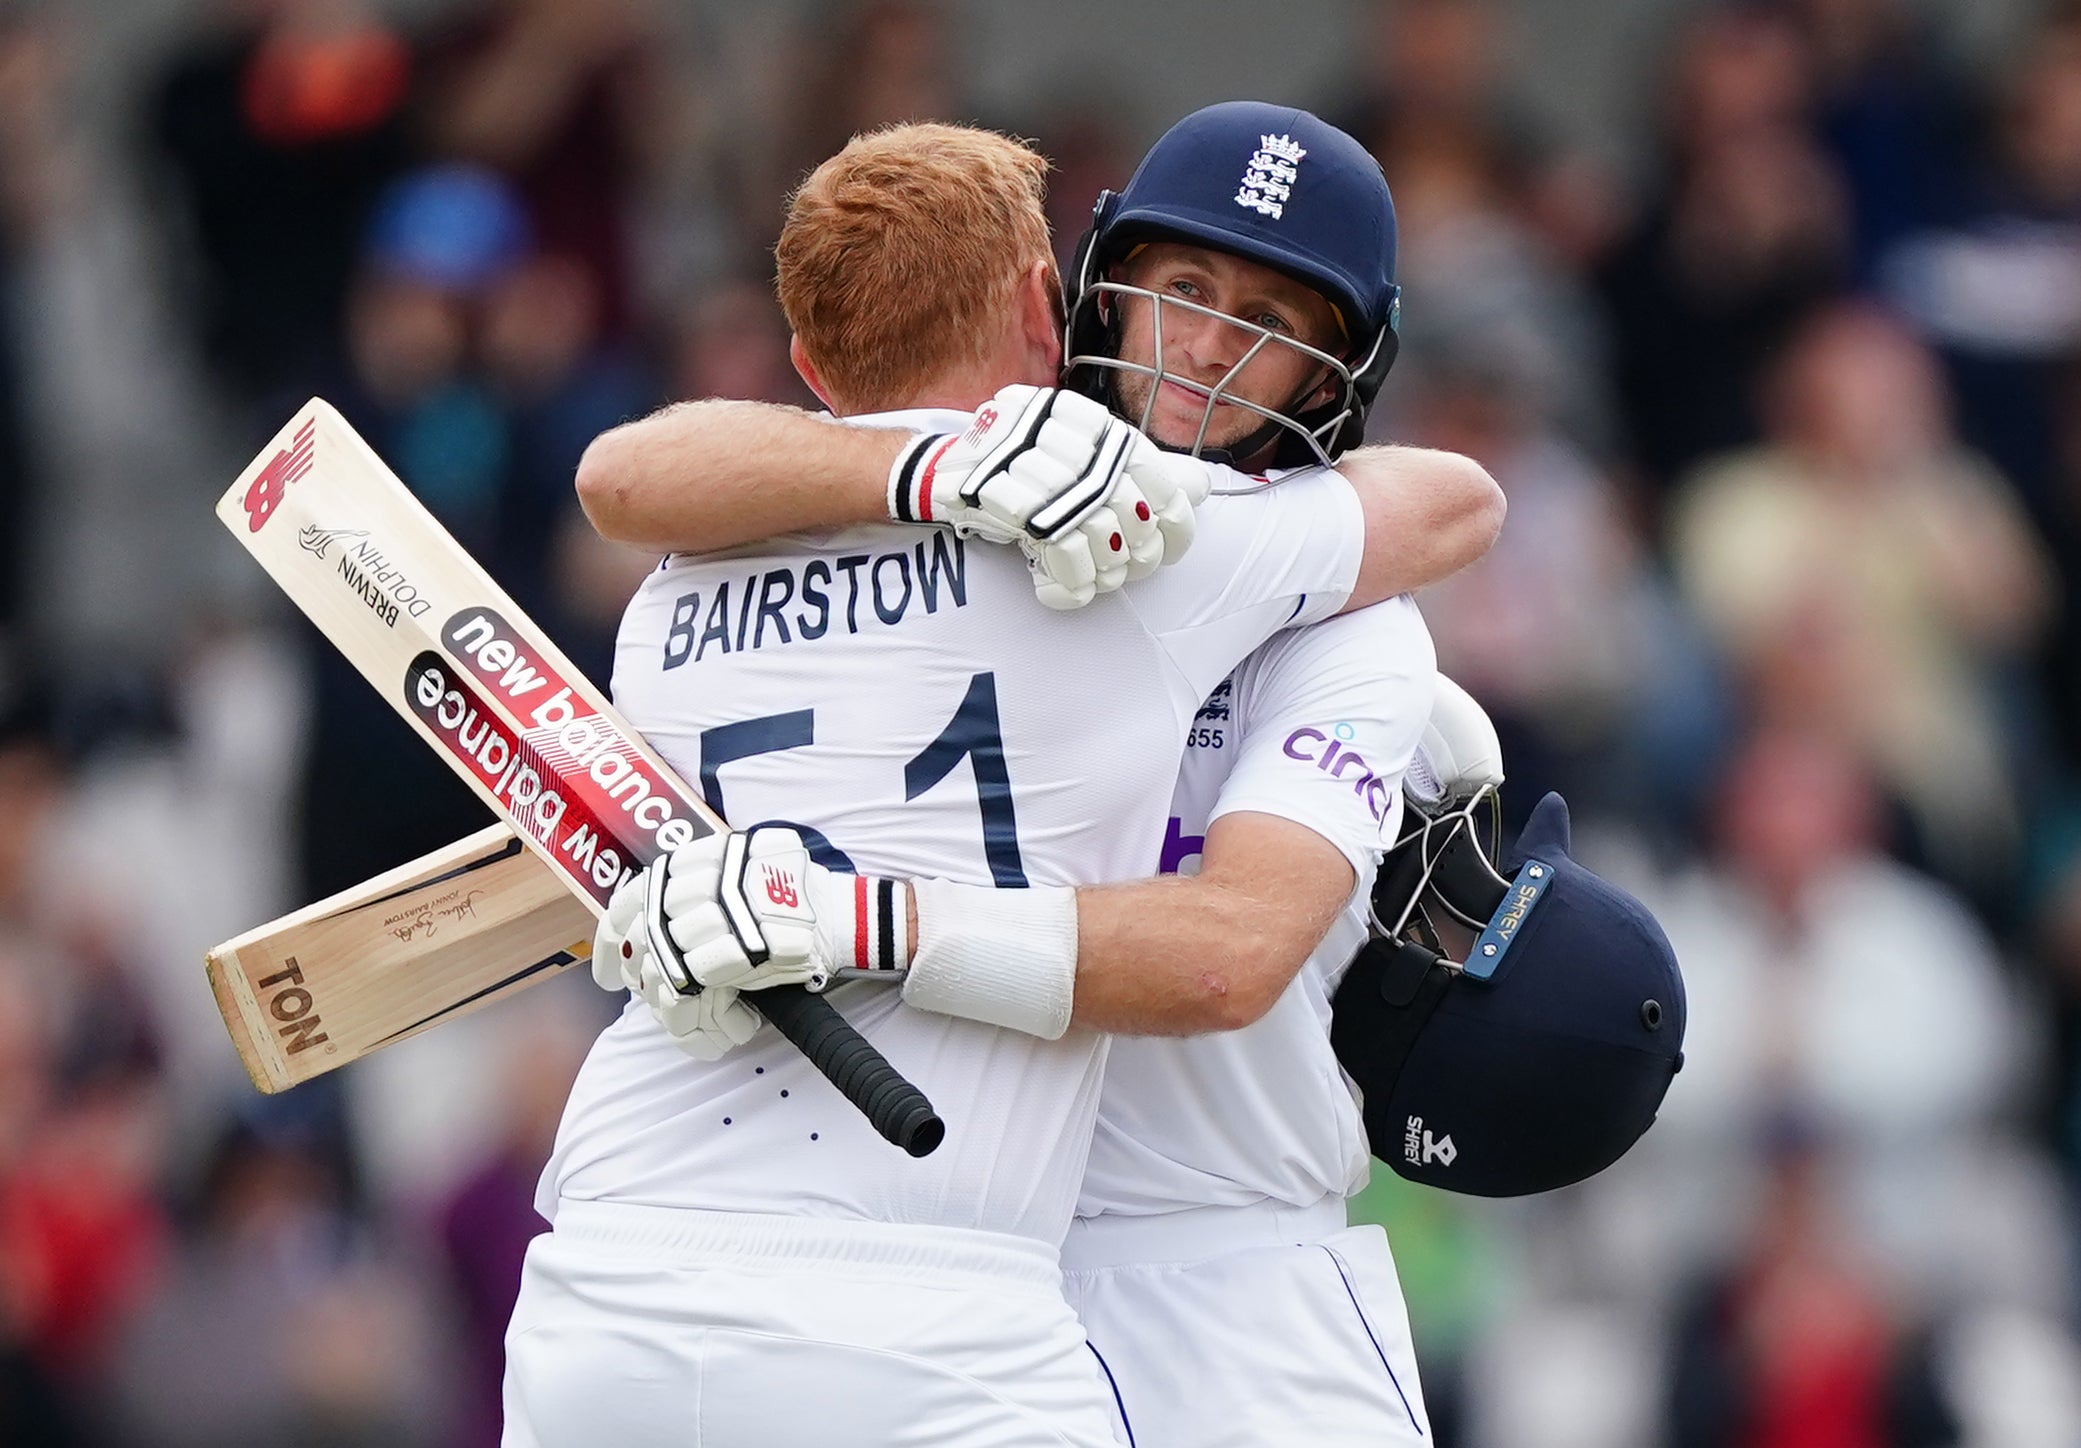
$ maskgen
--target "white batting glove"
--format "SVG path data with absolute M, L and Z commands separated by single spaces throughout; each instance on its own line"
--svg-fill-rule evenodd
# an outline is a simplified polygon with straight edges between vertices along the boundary
M 591 966 L 593 978 L 603 990 L 633 992 L 645 1004 L 679 1047 L 698 1060 L 714 1060 L 750 1040 L 762 1023 L 762 1016 L 740 1000 L 738 991 L 726 988 L 681 994 L 664 979 L 651 946 L 645 906 L 652 875 L 647 870 L 627 880 L 616 890 L 596 931 Z
M 641 976 L 636 992 L 678 1047 L 697 1060 L 713 1061 L 751 1040 L 764 1022 L 761 1016 L 741 999 L 737 989 L 719 986 L 682 994 L 665 979 L 654 954 L 643 954 Z
M 1165 455 L 1138 432 L 1089 398 L 1061 391 L 1014 384 L 977 410 L 969 430 L 959 435 L 922 435 L 900 453 L 888 478 L 890 514 L 896 521 L 943 524 L 963 535 L 1021 547 L 1034 568 L 1036 592 L 1053 608 L 1074 608 L 1180 557 L 1192 541 L 1193 509 L 1206 495 L 1207 472 Z
M 821 992 L 835 976 L 884 974 L 894 980 L 907 965 L 909 886 L 899 881 L 837 873 L 813 862 L 798 832 L 781 825 L 709 836 L 679 848 L 651 866 L 644 908 L 649 947 L 661 979 L 684 996 L 698 989 L 756 990 L 787 983 Z
M 648 953 L 642 923 L 645 881 L 640 874 L 624 882 L 610 898 L 607 911 L 596 928 L 590 963 L 593 979 L 601 989 L 611 992 L 640 989 L 643 956 Z
M 1500 787 L 1505 778 L 1500 742 L 1492 720 L 1467 691 L 1444 674 L 1438 673 L 1431 713 L 1409 770 L 1405 774 L 1405 789 L 1427 808 L 1459 805 L 1485 788 Z

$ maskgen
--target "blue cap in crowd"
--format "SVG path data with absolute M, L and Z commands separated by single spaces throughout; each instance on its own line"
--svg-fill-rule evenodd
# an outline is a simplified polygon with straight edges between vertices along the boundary
M 531 244 L 531 230 L 525 210 L 510 185 L 488 169 L 453 164 L 416 171 L 396 180 L 378 199 L 367 235 L 364 260 L 375 270 L 449 290 L 471 292 L 499 276 L 524 256 Z

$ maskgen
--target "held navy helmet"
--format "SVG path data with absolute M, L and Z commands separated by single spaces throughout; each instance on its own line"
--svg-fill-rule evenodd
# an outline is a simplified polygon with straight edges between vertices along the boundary
M 1353 961 L 1334 997 L 1331 1039 L 1338 1058 L 1363 1094 L 1363 1114 L 1373 1153 L 1406 1179 L 1476 1196 L 1515 1196 L 1550 1190 L 1580 1181 L 1612 1165 L 1648 1129 L 1681 1062 L 1686 1010 L 1682 979 L 1664 931 L 1640 902 L 1570 859 L 1568 810 L 1558 794 L 1547 794 L 1527 822 L 1506 869 L 1498 869 L 1476 826 L 1473 803 L 1417 823 L 1383 862 L 1374 895 L 1375 936 Z M 1480 932 L 1461 963 L 1445 958 L 1427 921 L 1441 911 Z
M 1397 235 L 1393 203 L 1380 165 L 1355 139 L 1304 110 L 1258 102 L 1227 102 L 1202 109 L 1176 123 L 1149 151 L 1122 192 L 1102 192 L 1068 280 L 1065 384 L 1118 410 L 1117 374 L 1130 371 L 1151 377 L 1150 403 L 1165 380 L 1208 397 L 1193 453 L 1224 461 L 1247 459 L 1276 439 L 1273 467 L 1328 463 L 1362 440 L 1367 413 L 1396 355 L 1400 292 L 1394 281 Z M 1209 313 L 1195 303 L 1109 280 L 1107 274 L 1141 244 L 1162 240 L 1205 246 L 1274 268 L 1324 296 L 1334 305 L 1346 339 L 1335 356 L 1248 322 L 1211 312 L 1257 338 L 1242 358 L 1212 387 L 1163 372 L 1161 338 L 1166 307 Z M 1329 400 L 1303 408 L 1319 382 L 1279 411 L 1227 396 L 1225 390 L 1251 358 L 1273 343 L 1295 348 L 1325 369 L 1336 386 Z M 1120 300 L 1131 295 L 1153 303 L 1157 342 L 1155 366 L 1125 362 L 1118 356 Z M 1219 457 L 1200 446 L 1217 402 L 1229 402 L 1264 416 L 1264 427 Z

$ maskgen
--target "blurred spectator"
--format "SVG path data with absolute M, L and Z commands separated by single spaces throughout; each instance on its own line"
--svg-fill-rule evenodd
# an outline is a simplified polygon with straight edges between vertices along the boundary
M 706 291 L 683 314 L 673 344 L 670 394 L 675 399 L 722 397 L 782 403 L 815 409 L 822 407 L 801 381 L 789 358 L 789 331 L 770 287 L 748 280 L 726 282 Z
M 1398 193 L 1411 175 L 1437 168 L 1473 177 L 1517 223 L 1527 224 L 1552 254 L 1578 264 L 1604 250 L 1617 223 L 1615 193 L 1604 168 L 1584 152 L 1568 148 L 1522 99 L 1516 8 L 1482 0 L 1376 0 L 1359 54 L 1358 89 L 1332 110 L 1332 117 L 1374 151 Z
M 895 123 L 927 120 L 974 121 L 972 102 L 959 87 L 948 10 L 934 0 L 827 0 L 797 34 L 796 74 L 789 89 L 795 101 L 784 115 L 785 138 L 780 148 L 777 184 L 766 191 L 768 211 L 748 218 L 759 236 L 772 237 L 780 222 L 778 198 L 855 134 Z
M 1093 93 L 1087 83 L 1080 94 L 1075 82 L 1063 86 L 1067 93 L 1035 128 L 1036 145 L 1050 161 L 1045 208 L 1059 269 L 1067 281 L 1074 268 L 1076 247 L 1091 228 L 1095 205 L 1102 190 L 1118 191 L 1126 184 L 1139 158 L 1126 136 L 1121 120 L 1127 106 L 1115 96 Z
M 359 0 L 223 0 L 212 19 L 152 84 L 149 126 L 178 197 L 192 254 L 194 285 L 186 290 L 202 354 L 242 397 L 250 398 L 310 375 L 337 339 L 341 302 L 371 202 L 405 160 L 402 124 L 413 71 L 409 49 L 389 23 Z
M 1876 264 L 1896 239 L 1952 208 L 1951 195 L 1960 184 L 1965 117 L 1950 78 L 1939 71 L 1940 50 L 1932 44 L 1925 23 L 1901 0 L 1790 0 L 1811 55 L 1817 127 L 1845 182 L 1853 226 L 1852 267 L 1860 284 L 1872 281 Z
M 1339 122 L 1373 151 L 1393 183 L 1409 168 L 1449 154 L 1456 166 L 1509 194 L 1526 179 L 1536 153 L 1535 128 L 1507 89 L 1505 18 L 1489 0 L 1378 0 L 1367 23 L 1358 93 L 1339 108 Z
M 1346 123 L 1380 160 L 1395 194 L 1399 230 L 1398 275 L 1411 302 L 1403 318 L 1402 376 L 1422 378 L 1436 353 L 1477 335 L 1510 349 L 1541 392 L 1539 408 L 1573 436 L 1595 444 L 1609 443 L 1607 401 L 1596 362 L 1600 344 L 1583 287 L 1527 219 L 1542 212 L 1530 194 L 1552 160 L 1532 139 L 1536 130 L 1507 94 L 1503 76 L 1505 18 L 1485 0 L 1391 0 L 1375 9 L 1362 91 L 1347 107 Z M 1397 407 L 1400 390 L 1390 387 L 1386 404 Z M 1564 242 L 1566 248 L 1587 244 L 1578 236 Z
M 2052 6 L 2000 85 L 1993 132 L 1984 157 L 1949 193 L 1927 230 L 1903 238 L 1881 261 L 1881 274 L 1889 296 L 1943 352 L 1952 369 L 1964 437 L 1995 460 L 2047 526 L 2055 526 L 2061 390 L 2066 367 L 2081 356 L 2081 5 Z
M 465 548 L 503 582 L 517 578 L 500 545 L 522 531 L 508 532 L 516 444 L 511 421 L 473 348 L 487 298 L 526 261 L 532 243 L 526 216 L 511 188 L 481 168 L 445 167 L 410 173 L 380 199 L 349 300 L 345 366 L 325 392 Z M 333 649 L 315 650 L 313 727 L 302 790 L 304 884 L 311 896 L 327 894 L 448 842 L 485 822 L 486 810 Z M 502 329 L 508 370 L 518 381 L 527 369 L 524 344 L 532 339 L 540 351 L 569 344 L 508 324 Z M 366 779 L 387 780 L 384 809 L 366 808 Z M 537 331 L 571 333 L 572 326 L 552 320 Z
M 1812 95 L 1812 58 L 1792 22 L 1766 6 L 1710 8 L 1690 23 L 1680 38 L 1667 100 L 1666 170 L 1635 227 L 1606 260 L 1598 279 L 1612 324 L 1613 379 L 1635 459 L 1656 494 L 1703 454 L 1750 441 L 1758 430 L 1753 410 L 1756 378 L 1800 316 L 1834 290 L 1848 267 L 1849 223 L 1840 177 L 1805 128 Z
M 193 1229 L 161 1291 L 135 1321 L 125 1341 L 107 1410 L 116 1441 L 166 1448 L 214 1448 L 231 1442 L 256 1448 L 295 1448 L 299 1445 L 415 1445 L 429 1442 L 430 1394 L 442 1370 L 423 1289 L 371 1251 L 344 1215 L 339 1178 L 322 1151 L 295 1137 L 263 1135 L 242 1124 L 225 1130 L 205 1167 Z
M 163 1225 L 155 1195 L 165 1135 L 156 1042 L 135 983 L 95 935 L 97 916 L 65 910 L 50 898 L 51 856 L 67 788 L 56 745 L 55 714 L 41 698 L 0 708 L 0 1248 L 0 1361 L 18 1351 L 13 1391 L 37 1396 L 45 1388 L 79 1395 L 103 1367 L 114 1334 L 147 1287 L 162 1252 Z
M 58 152 L 49 135 L 55 111 L 52 89 L 57 66 L 50 53 L 56 39 L 45 28 L 14 11 L 0 17 L 0 297 L 12 296 L 20 284 L 21 253 L 48 211 Z M 14 629 L 24 624 L 35 496 L 25 391 L 25 348 L 19 314 L 11 306 L 0 312 L 0 665 Z
M 1793 1139 L 1773 1144 L 1758 1212 L 1739 1256 L 1699 1285 L 1679 1325 L 1667 1437 L 1670 1448 L 1942 1448 L 1957 1441 L 1957 1424 L 1930 1378 L 1930 1363 L 1905 1349 L 1881 1275 L 1865 1252 L 1859 1235 L 1837 1211 L 1825 1185 L 1825 1153 L 1816 1144 Z
M 516 600 L 595 678 L 606 678 L 611 664 L 612 628 L 573 633 L 582 612 L 569 606 L 555 568 L 559 539 L 566 522 L 579 516 L 573 485 L 577 463 L 588 443 L 601 432 L 651 411 L 661 400 L 654 376 L 632 349 L 602 336 L 600 297 L 589 271 L 569 257 L 538 253 L 495 282 L 484 299 L 479 345 L 492 397 L 504 411 L 511 437 L 499 507 L 498 540 L 489 554 Z
M 1955 880 L 1990 886 L 2014 852 L 2017 820 L 2010 747 L 1993 689 L 2042 629 L 2050 602 L 2046 561 L 2010 492 L 1983 459 L 1960 447 L 1951 430 L 1944 385 L 1932 358 L 1899 324 L 1872 307 L 1849 304 L 1823 310 L 1804 326 L 1772 374 L 1766 397 L 1768 437 L 1763 446 L 1708 462 L 1685 480 L 1671 511 L 1670 540 L 1679 582 L 1708 631 L 1743 672 L 1761 714 L 1840 734 L 1910 812 L 1921 853 Z
M 1404 313 L 1400 370 L 1383 397 L 1392 418 L 1398 418 L 1405 389 L 1418 389 L 1431 369 L 1460 370 L 1470 345 L 1509 357 L 1513 383 L 1531 389 L 1528 404 L 1540 418 L 1588 447 L 1610 445 L 1610 398 L 1603 380 L 1603 341 L 1588 293 L 1512 210 L 1509 199 L 1461 150 L 1437 149 L 1408 155 L 1391 175 L 1399 225 L 1398 276 L 1411 303 Z
M 2033 1049 L 1991 940 L 1952 894 L 1880 852 L 1880 799 L 1854 755 L 1813 732 L 1769 727 L 1745 744 L 1722 785 L 1715 854 L 1647 895 L 1682 962 L 1690 1008 L 1685 1065 L 1636 1166 L 1660 1165 L 1663 1192 L 1682 1182 L 1683 1208 L 1665 1197 L 1656 1208 L 1668 1262 L 1648 1240 L 1623 1248 L 1650 1274 L 1694 1262 L 1740 1234 L 1739 1214 L 1759 1188 L 1752 1149 L 1784 1114 L 1810 1123 L 1830 1141 L 1832 1170 L 1865 1247 L 1915 1287 L 1949 1286 L 1975 1262 L 1994 1272 L 1965 1204 L 1988 1214 L 2015 1203 L 1983 1161 L 1981 1134 L 2009 1102 L 2030 1068 Z
M 669 51 L 658 7 L 647 0 L 482 0 L 467 5 L 432 37 L 427 48 L 422 102 L 427 142 L 436 155 L 490 168 L 513 184 L 543 252 L 572 259 L 588 274 L 603 331 L 627 339 L 635 326 L 632 231 L 636 198 L 652 171 L 667 159 L 658 150 L 685 133 L 677 114 L 685 106 L 666 61 Z
M 1512 347 L 1516 332 L 1470 328 L 1433 346 L 1426 369 L 1410 381 L 1409 440 L 1467 454 L 1485 464 L 1508 496 L 1510 521 L 1492 552 L 1473 567 L 1422 592 L 1421 601 L 1436 642 L 1440 669 L 1473 692 L 1499 726 L 1512 782 L 1511 804 L 1529 805 L 1550 788 L 1564 790 L 1579 808 L 1619 810 L 1643 822 L 1666 810 L 1678 826 L 1715 747 L 1714 691 L 1706 684 L 1701 652 L 1655 579 L 1612 485 L 1581 451 L 1541 416 L 1551 391 L 1541 355 Z
M 2053 552 L 2060 596 L 2057 622 L 2041 661 L 2038 682 L 2049 707 L 2057 745 L 2068 767 L 2081 767 L 2081 361 L 2066 368 L 2058 388 L 2053 416 L 2057 463 L 2047 536 Z
M 59 1448 L 87 1441 L 53 1374 L 34 1349 L 35 1325 L 48 1300 L 40 1265 L 31 1244 L 0 1228 L 0 1440 L 28 1448 Z M 36 989 L 10 942 L 0 941 L 0 1200 L 12 1191 L 44 1104 L 48 1067 L 47 1017 Z

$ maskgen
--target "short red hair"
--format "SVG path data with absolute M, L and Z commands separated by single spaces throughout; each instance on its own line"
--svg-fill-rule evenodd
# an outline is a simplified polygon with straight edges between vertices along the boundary
M 791 197 L 776 251 L 778 296 L 789 323 L 826 390 L 850 412 L 907 406 L 930 383 L 960 368 L 985 362 L 1022 279 L 1036 262 L 1045 263 L 1058 288 L 1043 205 L 1048 162 L 1028 145 L 985 129 L 936 123 L 897 125 L 860 135 L 811 173 Z

